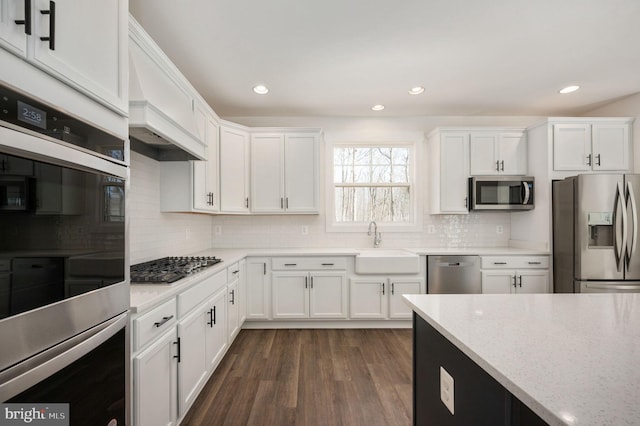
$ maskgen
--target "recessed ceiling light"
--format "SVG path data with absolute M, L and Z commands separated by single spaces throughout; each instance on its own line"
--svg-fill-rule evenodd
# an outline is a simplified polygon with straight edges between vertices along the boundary
M 263 95 L 268 93 L 269 91 L 269 90 L 266 86 L 262 85 L 256 85 L 253 89 L 253 91 L 257 94 Z
M 574 86 L 568 86 L 560 90 L 559 91 L 560 94 L 566 94 L 571 93 L 578 90 L 581 87 L 577 85 L 572 85 Z
M 384 105 L 378 104 L 379 105 L 375 105 L 370 108 L 375 111 L 380 111 L 384 109 L 385 108 Z
M 417 86 L 412 88 L 411 88 L 408 93 L 411 95 L 417 95 L 423 93 L 425 90 L 425 88 L 421 86 Z

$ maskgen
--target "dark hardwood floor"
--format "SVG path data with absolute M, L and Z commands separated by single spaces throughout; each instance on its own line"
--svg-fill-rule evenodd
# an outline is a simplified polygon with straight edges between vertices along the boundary
M 389 329 L 242 330 L 185 418 L 182 425 L 358 425 L 410 425 L 412 421 L 412 331 L 408 329 L 395 330 Z

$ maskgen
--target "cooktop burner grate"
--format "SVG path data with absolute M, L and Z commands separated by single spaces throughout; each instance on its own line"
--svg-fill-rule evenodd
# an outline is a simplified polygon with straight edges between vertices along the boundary
M 166 284 L 175 282 L 202 269 L 213 265 L 223 261 L 213 256 L 203 256 L 199 257 L 167 257 L 130 266 L 130 283 L 143 283 L 148 284 L 155 283 Z

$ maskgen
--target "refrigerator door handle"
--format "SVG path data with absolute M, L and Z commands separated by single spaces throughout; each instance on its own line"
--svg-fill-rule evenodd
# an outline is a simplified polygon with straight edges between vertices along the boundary
M 620 272 L 625 255 L 624 250 L 626 246 L 626 224 L 627 220 L 626 209 L 624 202 L 622 186 L 620 182 L 618 182 L 614 202 L 614 251 L 617 269 Z M 621 233 L 621 242 L 619 241 L 617 231 L 617 225 L 619 218 L 621 221 L 622 228 Z
M 638 229 L 638 220 L 637 205 L 635 199 L 633 187 L 631 182 L 627 180 L 626 191 L 627 189 L 626 195 L 627 203 L 630 202 L 631 206 L 632 221 L 633 231 L 631 235 L 631 252 L 627 251 L 626 256 L 627 269 L 628 269 L 630 261 L 635 252 L 637 244 Z

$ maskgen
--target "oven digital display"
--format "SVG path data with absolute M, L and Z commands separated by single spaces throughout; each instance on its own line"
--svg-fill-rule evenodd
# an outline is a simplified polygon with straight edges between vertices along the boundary
M 46 112 L 23 102 L 18 100 L 17 102 L 18 108 L 18 120 L 25 122 L 46 130 Z

